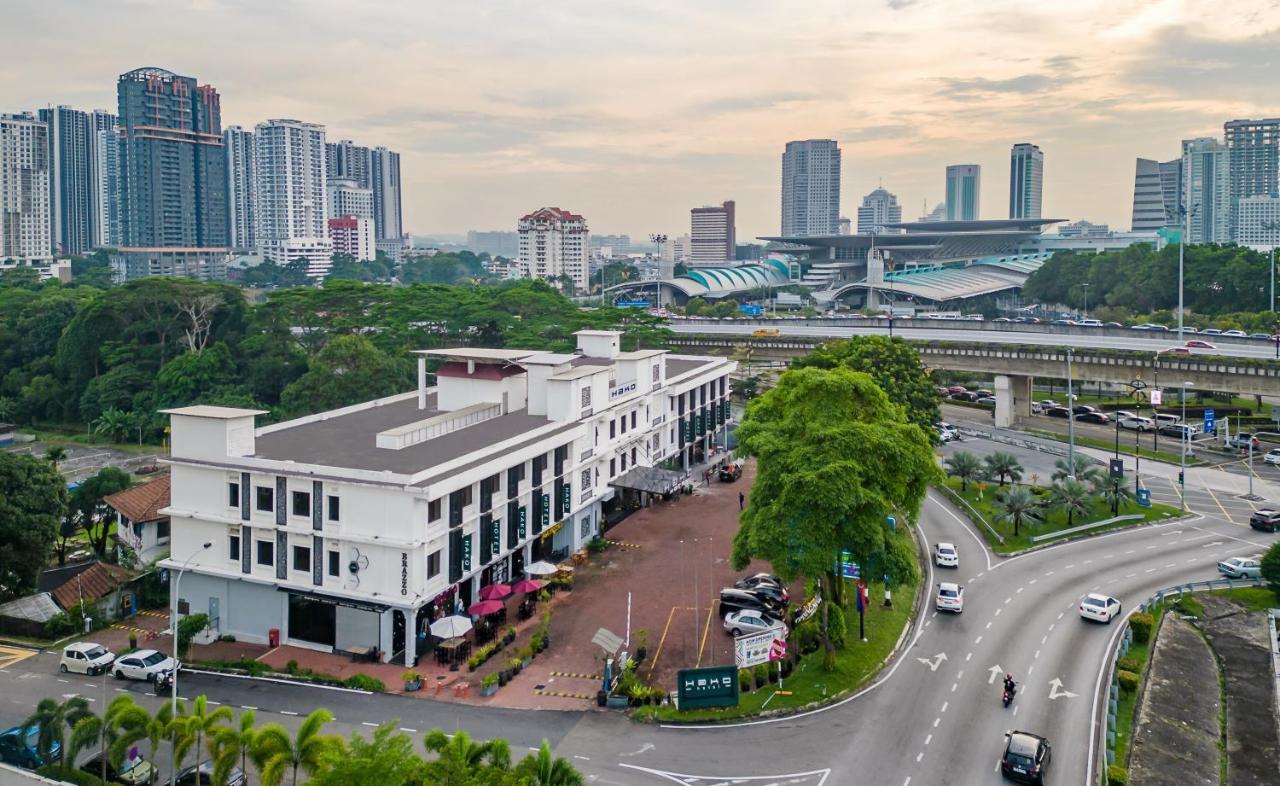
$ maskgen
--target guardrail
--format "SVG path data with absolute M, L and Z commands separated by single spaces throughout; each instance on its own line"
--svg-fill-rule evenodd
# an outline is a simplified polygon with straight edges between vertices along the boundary
M 1085 531 L 1122 521 L 1144 519 L 1144 514 L 1125 514 L 1111 518 L 1045 534 L 1031 537 L 1029 541 L 1036 543 L 1047 540 L 1059 538 L 1063 536 Z
M 1099 762 L 1099 783 L 1105 786 L 1109 783 L 1106 771 L 1107 767 L 1115 763 L 1115 745 L 1119 691 L 1116 664 L 1126 653 L 1134 640 L 1127 615 L 1123 621 L 1123 632 L 1104 666 L 1110 673 L 1103 744 L 1098 747 L 1102 758 Z M 1185 594 L 1243 587 L 1261 586 L 1265 583 L 1260 579 L 1229 579 L 1225 578 L 1190 582 L 1155 591 L 1135 611 L 1144 612 L 1174 597 L 1180 598 Z M 1152 629 L 1151 636 L 1155 637 L 1159 631 Z M 1280 686 L 1280 669 L 1277 673 L 1278 686 Z

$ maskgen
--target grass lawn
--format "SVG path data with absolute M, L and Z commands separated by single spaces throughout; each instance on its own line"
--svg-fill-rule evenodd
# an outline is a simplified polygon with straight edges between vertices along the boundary
M 876 583 L 868 584 L 873 606 L 865 614 L 866 642 L 858 641 L 858 615 L 854 606 L 846 612 L 847 632 L 845 649 L 836 651 L 834 671 L 828 672 L 823 669 L 823 654 L 821 650 L 802 657 L 789 677 L 784 679 L 783 689 L 792 695 L 773 695 L 777 685 L 770 684 L 752 692 L 742 693 L 737 707 L 699 709 L 680 712 L 670 705 L 644 707 L 633 710 L 633 717 L 656 719 L 660 721 L 713 721 L 732 720 L 764 711 L 795 710 L 817 702 L 829 701 L 860 688 L 879 673 L 879 666 L 889 654 L 910 622 L 918 581 L 894 589 L 894 606 L 890 610 L 881 607 L 883 585 Z M 899 536 L 915 542 L 905 528 L 899 528 Z
M 1214 595 L 1227 597 L 1242 604 L 1249 611 L 1261 611 L 1280 606 L 1280 595 L 1266 587 L 1244 587 L 1213 592 Z
M 1180 457 L 1176 452 L 1154 451 L 1147 447 L 1138 447 L 1138 454 L 1143 458 L 1156 459 L 1173 464 L 1180 464 Z M 1076 435 L 1075 440 L 1076 445 L 1095 448 L 1115 453 L 1115 441 Z M 1067 435 L 1055 432 L 1035 429 L 1026 429 L 1025 433 L 1047 439 L 1051 439 L 1065 444 L 1069 441 Z M 1120 450 L 1121 455 L 1135 455 L 1131 436 L 1132 432 L 1122 431 Z M 1205 464 L 1199 457 L 1188 456 L 1186 466 L 1195 466 Z M 1168 440 L 1176 445 L 1178 438 L 1172 437 Z M 1144 435 L 1144 441 L 1150 442 L 1150 435 Z
M 1046 543 L 1052 540 L 1033 543 L 1030 538 L 1113 517 L 1110 510 L 1101 496 L 1095 501 L 1093 509 L 1088 515 L 1075 517 L 1069 527 L 1066 514 L 1056 510 L 1049 510 L 1041 522 L 1029 525 L 1024 522 L 1018 535 L 1014 537 L 1012 524 L 998 523 L 995 505 L 1000 486 L 988 483 L 983 491 L 977 483 L 970 483 L 966 492 L 958 479 L 949 477 L 945 479 L 946 489 L 969 504 L 1004 540 L 1003 544 L 997 541 L 982 521 L 973 521 L 996 553 L 1006 554 Z M 1132 501 L 1120 507 L 1120 514 L 1143 514 L 1143 520 L 1127 520 L 1104 526 L 1088 531 L 1094 533 L 1135 526 L 1180 515 L 1177 508 L 1152 501 L 1150 508 L 1140 508 Z M 964 505 L 956 505 L 962 511 L 974 519 L 974 512 Z M 1047 495 L 1047 490 L 1042 487 L 1030 487 L 1035 493 Z
M 20 433 L 33 435 L 36 441 L 49 446 L 60 445 L 72 445 L 86 447 L 99 447 L 117 450 L 121 452 L 142 455 L 165 452 L 165 446 L 146 443 L 139 445 L 136 438 L 132 441 L 127 440 L 121 443 L 115 443 L 103 435 L 87 432 L 83 426 L 47 424 L 19 427 Z

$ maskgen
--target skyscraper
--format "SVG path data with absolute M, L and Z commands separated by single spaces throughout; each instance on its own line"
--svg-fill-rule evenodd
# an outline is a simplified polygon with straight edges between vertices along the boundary
M 1260 120 L 1237 119 L 1224 123 L 1224 137 L 1229 156 L 1230 190 L 1233 216 L 1231 221 L 1233 240 L 1235 236 L 1234 209 L 1240 200 L 1255 196 L 1280 197 L 1280 119 L 1272 118 Z
M 18 260 L 28 262 L 47 262 L 52 260 L 51 249 L 49 178 L 49 145 L 47 124 L 30 114 L 0 114 L 0 260 Z
M 348 178 L 332 178 L 328 179 L 326 188 L 327 198 L 327 214 L 331 218 L 348 216 L 367 219 L 372 222 L 374 217 L 374 204 L 372 190 L 366 187 L 359 186 L 356 180 Z
M 1009 219 L 1041 218 L 1043 183 L 1043 154 L 1038 146 L 1030 143 L 1016 143 L 1011 150 L 1010 194 Z
M 48 127 L 50 178 L 50 226 L 53 249 L 56 254 L 83 254 L 92 246 L 90 227 L 93 210 L 93 198 L 90 174 L 90 152 L 95 135 L 91 132 L 88 113 L 67 106 L 39 109 L 39 117 Z
M 197 85 L 196 79 L 149 66 L 123 74 L 118 81 L 121 166 L 121 219 L 125 249 L 183 249 L 185 253 L 210 255 L 227 247 L 225 150 L 220 125 L 220 102 L 218 93 L 211 85 Z
M 341 140 L 339 141 L 326 143 L 326 167 L 327 177 L 331 179 L 342 178 L 355 180 L 359 186 L 372 189 L 372 167 L 371 152 L 369 148 L 357 145 L 351 140 Z
M 691 248 L 690 261 L 694 263 L 723 263 L 734 259 L 736 251 L 735 202 L 731 200 L 723 202 L 721 206 L 708 206 L 691 209 Z
M 229 246 L 239 249 L 251 249 L 257 247 L 256 214 L 256 158 L 254 133 L 239 126 L 232 126 L 222 131 L 226 153 L 227 208 L 227 233 Z
M 383 147 L 376 147 L 371 151 L 370 164 L 370 187 L 373 193 L 374 205 L 375 235 L 378 240 L 399 240 L 403 234 L 402 219 L 400 166 L 400 154 Z
M 788 142 L 782 155 L 781 220 L 781 235 L 790 237 L 836 235 L 839 229 L 840 201 L 841 152 L 836 141 L 820 139 Z
M 978 220 L 980 215 L 980 180 L 981 166 L 972 164 L 951 165 L 946 168 L 945 192 L 946 220 L 953 221 L 971 221 Z
M 273 119 L 257 125 L 254 140 L 256 187 L 255 231 L 265 259 L 283 265 L 301 259 L 307 260 L 309 276 L 322 277 L 330 268 L 332 254 L 326 217 L 325 126 L 288 119 Z
M 1167 226 L 1177 226 L 1181 224 L 1182 186 L 1182 163 L 1180 159 L 1166 162 L 1159 162 L 1150 159 L 1138 158 L 1136 162 L 1131 231 L 1154 231 Z
M 895 195 L 882 188 L 877 188 L 865 196 L 857 212 L 857 234 L 882 234 L 886 232 L 896 233 L 901 230 L 885 230 L 884 225 L 888 223 L 898 223 L 902 221 L 902 209 Z
M 552 279 L 567 276 L 580 291 L 588 287 L 588 266 L 589 242 L 588 229 L 584 217 L 556 207 L 544 207 L 520 218 L 518 225 L 519 242 L 518 265 L 522 277 Z
M 1185 193 L 1183 203 L 1188 214 L 1183 217 L 1189 227 L 1188 243 L 1226 243 L 1231 241 L 1231 184 L 1229 151 L 1226 145 L 1210 137 L 1182 141 L 1182 176 Z
M 121 235 L 119 205 L 120 195 L 120 174 L 118 128 L 117 115 L 103 110 L 95 110 L 89 114 L 90 144 L 90 182 L 91 186 L 90 245 L 95 248 L 120 246 L 122 240 Z

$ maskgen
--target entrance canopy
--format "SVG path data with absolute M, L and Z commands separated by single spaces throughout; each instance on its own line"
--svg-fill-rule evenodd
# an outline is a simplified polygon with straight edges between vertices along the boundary
M 654 467 L 636 466 L 607 484 L 612 487 L 646 492 L 656 494 L 664 494 L 672 492 L 684 481 L 684 475 L 679 472 Z

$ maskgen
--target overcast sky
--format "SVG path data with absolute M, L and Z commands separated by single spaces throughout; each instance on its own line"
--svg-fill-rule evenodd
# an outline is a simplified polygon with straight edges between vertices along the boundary
M 1175 158 L 1181 137 L 1220 136 L 1226 118 L 1280 116 L 1280 0 L 609 0 L 5 0 L 0 16 L 0 112 L 57 104 L 114 109 L 117 74 L 151 64 L 215 85 L 222 97 L 222 124 L 248 126 L 275 116 L 324 123 L 330 136 L 401 151 L 406 229 L 418 234 L 513 228 L 521 213 L 552 204 L 585 214 L 593 233 L 683 234 L 691 206 L 737 200 L 739 240 L 779 231 L 780 153 L 788 139 L 836 138 L 843 149 L 842 214 L 853 216 L 862 196 L 880 183 L 898 195 L 909 220 L 941 199 L 946 163 L 982 164 L 982 218 L 1007 216 L 1010 144 L 1036 142 L 1046 154 L 1044 215 L 1129 226 L 1134 158 Z

